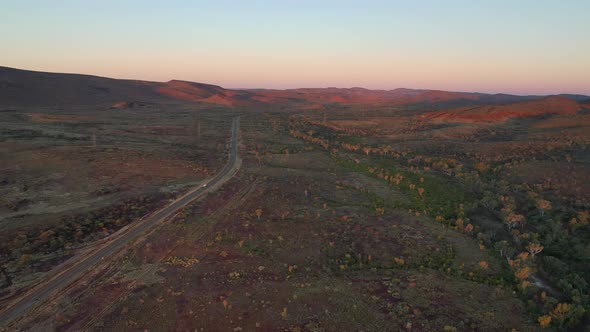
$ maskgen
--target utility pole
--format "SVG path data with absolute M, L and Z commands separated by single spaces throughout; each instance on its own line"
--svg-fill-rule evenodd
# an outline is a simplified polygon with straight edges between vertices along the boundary
M 193 123 L 193 134 L 196 134 L 196 141 L 200 141 L 201 135 L 201 122 L 197 115 L 195 113 Z

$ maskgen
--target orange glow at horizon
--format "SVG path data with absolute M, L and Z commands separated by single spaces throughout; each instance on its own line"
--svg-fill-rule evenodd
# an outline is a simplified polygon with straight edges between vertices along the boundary
M 519 94 L 590 93 L 590 44 L 586 41 L 590 23 L 585 13 L 590 12 L 590 1 L 567 5 L 559 2 L 524 0 L 516 2 L 504 0 L 481 3 L 463 0 L 404 2 L 375 1 L 355 2 L 328 0 L 321 2 L 302 0 L 295 5 L 287 1 L 229 2 L 225 1 L 190 3 L 174 0 L 165 3 L 133 0 L 119 1 L 106 0 L 99 2 L 38 3 L 34 10 L 21 3 L 7 4 L 0 15 L 0 35 L 3 41 L 3 50 L 0 54 L 0 65 L 32 70 L 88 74 L 119 78 L 161 81 L 177 79 L 215 84 L 230 88 L 359 87 L 374 89 L 415 88 L 475 92 L 497 92 Z

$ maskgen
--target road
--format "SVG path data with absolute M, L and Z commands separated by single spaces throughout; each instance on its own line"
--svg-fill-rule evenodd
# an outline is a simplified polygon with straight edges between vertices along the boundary
M 0 326 L 6 326 L 11 322 L 19 318 L 30 310 L 42 304 L 51 299 L 53 295 L 64 289 L 92 270 L 94 266 L 120 251 L 142 235 L 175 214 L 179 210 L 222 184 L 231 178 L 239 166 L 238 147 L 239 117 L 233 119 L 231 131 L 231 146 L 229 150 L 229 161 L 218 174 L 206 182 L 206 186 L 200 185 L 156 212 L 141 220 L 134 223 L 127 229 L 123 229 L 112 235 L 112 239 L 87 256 L 77 262 L 72 266 L 53 277 L 49 280 L 33 289 L 18 300 L 14 302 L 0 312 Z

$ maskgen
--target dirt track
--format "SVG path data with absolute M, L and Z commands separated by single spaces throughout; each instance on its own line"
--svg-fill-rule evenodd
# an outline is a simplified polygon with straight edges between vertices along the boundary
M 232 129 L 231 144 L 228 163 L 224 167 L 216 176 L 206 181 L 206 185 L 201 184 L 165 207 L 151 214 L 139 221 L 113 235 L 106 243 L 87 256 L 81 259 L 70 267 L 59 273 L 47 281 L 34 288 L 17 300 L 11 303 L 0 312 L 0 326 L 5 327 L 22 316 L 30 310 L 41 305 L 52 298 L 56 294 L 83 276 L 99 263 L 114 255 L 145 233 L 175 214 L 179 210 L 195 200 L 216 189 L 232 177 L 240 166 L 240 160 L 238 156 L 239 117 L 232 120 Z

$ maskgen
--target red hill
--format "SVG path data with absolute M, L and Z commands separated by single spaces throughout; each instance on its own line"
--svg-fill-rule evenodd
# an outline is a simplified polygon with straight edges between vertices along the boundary
M 463 99 L 475 100 L 479 97 L 475 94 L 451 92 L 432 90 L 418 90 L 406 89 L 384 90 L 370 90 L 356 87 L 358 88 L 308 88 L 281 90 L 256 90 L 257 94 L 276 99 L 276 98 L 303 101 L 317 103 L 367 104 L 387 104 L 398 105 L 423 102 L 436 102 Z
M 581 109 L 580 105 L 575 101 L 564 97 L 556 96 L 552 96 L 536 100 L 514 103 L 506 105 L 500 105 L 469 107 L 458 108 L 445 111 L 433 112 L 422 115 L 422 118 L 443 122 L 501 122 L 512 118 L 521 117 L 527 117 L 548 114 L 573 114 Z
M 491 95 L 485 94 L 409 89 L 379 90 L 371 90 L 363 88 L 309 88 L 278 90 L 255 89 L 247 90 L 233 90 L 209 84 L 175 80 L 167 82 L 153 82 L 133 80 L 124 80 L 86 75 L 38 72 L 0 67 L 0 105 L 80 105 L 103 104 L 110 106 L 121 101 L 151 102 L 177 100 L 221 105 L 231 107 L 275 105 L 294 105 L 308 109 L 322 109 L 327 104 L 335 103 L 346 104 L 399 105 L 427 103 L 435 103 L 440 106 L 455 107 L 463 104 L 471 107 L 455 108 L 449 111 L 430 113 L 426 117 L 443 121 L 483 122 L 488 121 L 502 121 L 508 118 L 548 113 L 575 112 L 580 108 L 572 98 L 555 97 L 547 98 L 532 96 Z M 587 96 L 574 96 L 579 99 Z M 513 104 L 497 106 L 501 104 Z

